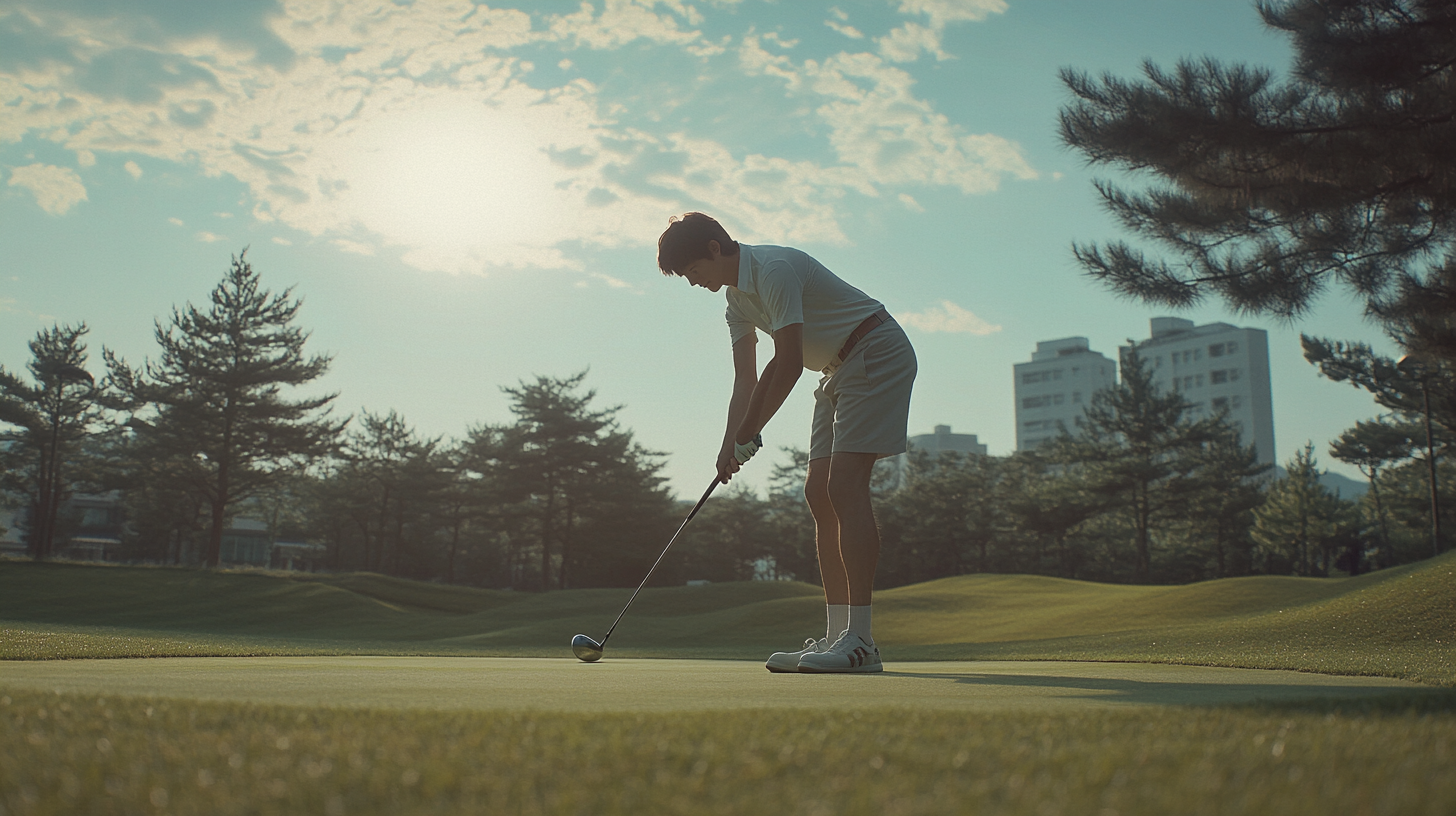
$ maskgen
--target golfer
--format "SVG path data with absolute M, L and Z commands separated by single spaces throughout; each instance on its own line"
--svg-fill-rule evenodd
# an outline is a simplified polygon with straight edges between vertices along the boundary
M 724 483 L 762 446 L 760 432 L 778 410 L 806 368 L 822 375 L 815 395 L 805 495 L 815 522 L 816 547 L 826 599 L 826 637 L 807 639 L 803 650 L 773 654 L 765 665 L 771 672 L 880 672 L 883 664 L 871 632 L 872 589 L 881 542 L 871 505 L 870 482 L 875 461 L 906 451 L 909 402 L 918 364 L 908 337 L 880 303 L 842 280 L 805 252 L 786 247 L 736 243 L 716 220 L 696 211 L 673 220 L 659 239 L 658 268 L 715 293 L 726 287 L 727 315 L 735 374 L 724 439 L 716 467 Z M 761 330 L 773 339 L 773 357 L 759 374 L 756 362 L 757 332 Z

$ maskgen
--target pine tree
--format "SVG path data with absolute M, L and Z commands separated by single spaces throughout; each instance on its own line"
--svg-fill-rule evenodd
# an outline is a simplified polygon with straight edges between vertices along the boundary
M 1216 435 L 1193 457 L 1198 465 L 1194 475 L 1199 488 L 1190 498 L 1188 511 L 1184 518 L 1188 526 L 1187 537 L 1191 543 L 1206 546 L 1212 558 L 1212 575 L 1217 578 L 1246 573 L 1251 569 L 1249 532 L 1253 522 L 1251 511 L 1263 501 L 1261 476 L 1271 468 L 1259 463 L 1257 453 L 1252 445 L 1242 445 L 1237 429 L 1221 422 Z
M 501 389 L 511 397 L 515 423 L 471 429 L 464 444 L 463 466 L 476 475 L 483 504 L 492 504 L 497 523 L 512 541 L 513 584 L 522 584 L 527 566 L 522 559 L 531 552 L 538 561 L 534 585 L 542 589 L 621 584 L 624 563 L 634 564 L 645 553 L 643 533 L 658 530 L 668 517 L 668 501 L 662 486 L 660 455 L 642 448 L 632 440 L 632 433 L 619 429 L 614 416 L 621 408 L 592 409 L 595 391 L 579 392 L 586 375 L 585 371 L 564 379 L 538 376 L 535 381 Z M 527 535 L 531 546 L 521 546 Z
M 1255 523 L 1252 535 L 1266 557 L 1265 572 L 1279 571 L 1276 562 L 1282 560 L 1298 575 L 1323 575 L 1329 567 L 1316 561 L 1321 546 L 1336 533 L 1349 508 L 1319 482 L 1319 471 L 1311 442 L 1288 462 L 1286 475 L 1271 484 L 1261 505 L 1254 510 Z
M 1177 392 L 1162 393 L 1155 384 L 1150 371 L 1135 349 L 1123 356 L 1120 384 L 1094 393 L 1079 426 L 1079 435 L 1057 442 L 1056 463 L 1080 468 L 1085 479 L 1085 490 L 1108 507 L 1120 507 L 1130 515 L 1135 533 L 1134 580 L 1145 583 L 1150 577 L 1153 530 L 1169 518 L 1186 513 L 1188 499 L 1204 487 L 1197 476 L 1204 447 L 1220 437 L 1218 420 L 1191 420 L 1185 416 L 1191 405 Z
M 242 502 L 332 451 L 347 421 L 330 418 L 328 408 L 336 394 L 291 400 L 283 398 L 283 389 L 308 385 L 327 372 L 330 357 L 304 355 L 308 333 L 293 324 L 302 305 L 289 288 L 277 296 L 262 288 L 245 252 L 233 258 L 229 271 L 211 293 L 209 308 L 173 309 L 170 325 L 156 324 L 155 337 L 161 349 L 160 360 L 135 371 L 112 353 L 106 355 L 112 378 L 129 399 L 137 442 L 170 465 L 170 471 L 202 492 L 210 515 L 202 559 L 213 568 L 220 562 L 222 536 L 228 516 Z
M 1133 192 L 1105 180 L 1096 184 L 1106 206 L 1127 229 L 1172 254 L 1159 258 L 1125 242 L 1075 246 L 1075 255 L 1089 274 L 1125 294 L 1159 304 L 1185 306 L 1214 294 L 1239 311 L 1289 317 L 1309 309 L 1322 290 L 1338 286 L 1363 299 L 1370 314 L 1401 335 L 1408 348 L 1456 362 L 1456 42 L 1456 6 L 1448 0 L 1290 0 L 1257 4 L 1265 24 L 1290 36 L 1295 50 L 1294 72 L 1281 82 L 1268 70 L 1206 60 L 1181 62 L 1171 71 L 1147 64 L 1143 82 L 1064 70 L 1062 80 L 1078 99 L 1061 112 L 1061 138 L 1095 164 L 1130 171 L 1147 180 L 1146 188 Z
M 1385 506 L 1381 493 L 1383 486 L 1379 478 L 1383 469 L 1410 458 L 1415 447 L 1415 429 L 1405 424 L 1395 424 L 1383 419 L 1367 422 L 1361 421 L 1345 431 L 1330 446 L 1331 455 L 1340 461 L 1356 466 L 1369 481 L 1371 498 L 1383 556 L 1388 553 L 1391 539 Z
M 349 515 L 362 537 L 363 568 L 398 575 L 410 574 L 428 578 L 429 569 L 419 562 L 423 545 L 428 536 L 427 521 L 450 481 L 437 456 L 439 440 L 422 438 L 395 410 L 383 415 L 363 411 L 338 454 L 345 467 L 337 476 L 353 487 L 348 497 Z
M 0 428 L 7 424 L 15 430 L 0 431 L 0 454 L 10 461 L 0 460 L 0 491 L 24 495 L 29 506 L 28 549 L 34 560 L 45 560 L 53 554 L 61 506 L 69 496 L 83 442 L 92 434 L 99 419 L 98 390 L 91 375 L 86 371 L 87 349 L 83 339 L 89 330 L 84 323 L 75 327 L 58 325 L 42 331 L 28 344 L 33 357 L 27 367 L 34 381 L 29 383 L 0 368 Z

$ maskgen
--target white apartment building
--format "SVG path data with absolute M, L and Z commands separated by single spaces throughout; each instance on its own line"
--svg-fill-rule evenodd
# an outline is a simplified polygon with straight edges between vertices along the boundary
M 1074 434 L 1078 431 L 1076 422 L 1082 415 L 1093 393 L 1116 385 L 1117 364 L 1099 352 L 1091 351 L 1086 337 L 1069 337 L 1038 343 L 1031 361 L 1014 365 L 1014 384 L 1017 451 L 1031 450 L 1045 440 L 1056 437 L 1063 428 Z
M 1239 328 L 1222 322 L 1196 326 L 1189 319 L 1158 317 L 1150 320 L 1151 338 L 1120 348 L 1121 356 L 1134 348 L 1154 375 L 1154 381 L 1163 391 L 1178 391 L 1193 407 L 1193 418 L 1207 417 L 1226 407 L 1230 420 L 1241 430 L 1243 444 L 1254 444 L 1260 464 L 1274 464 L 1275 456 L 1267 333 L 1261 329 Z

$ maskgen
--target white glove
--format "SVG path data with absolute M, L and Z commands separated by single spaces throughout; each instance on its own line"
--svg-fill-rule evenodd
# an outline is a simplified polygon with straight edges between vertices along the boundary
M 734 450 L 734 458 L 741 465 L 746 464 L 753 455 L 762 448 L 762 438 L 760 433 L 752 440 L 746 443 L 735 443 Z

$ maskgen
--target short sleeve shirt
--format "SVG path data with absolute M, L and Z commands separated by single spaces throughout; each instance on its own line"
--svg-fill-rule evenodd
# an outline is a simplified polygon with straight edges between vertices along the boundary
M 812 257 L 797 249 L 774 246 L 752 246 L 740 243 L 739 286 L 726 287 L 727 318 L 732 344 L 754 333 L 755 329 L 770 333 L 796 323 L 803 323 L 803 361 L 806 368 L 818 371 L 828 366 L 851 333 L 860 323 L 883 308 L 882 304 L 838 277 Z

